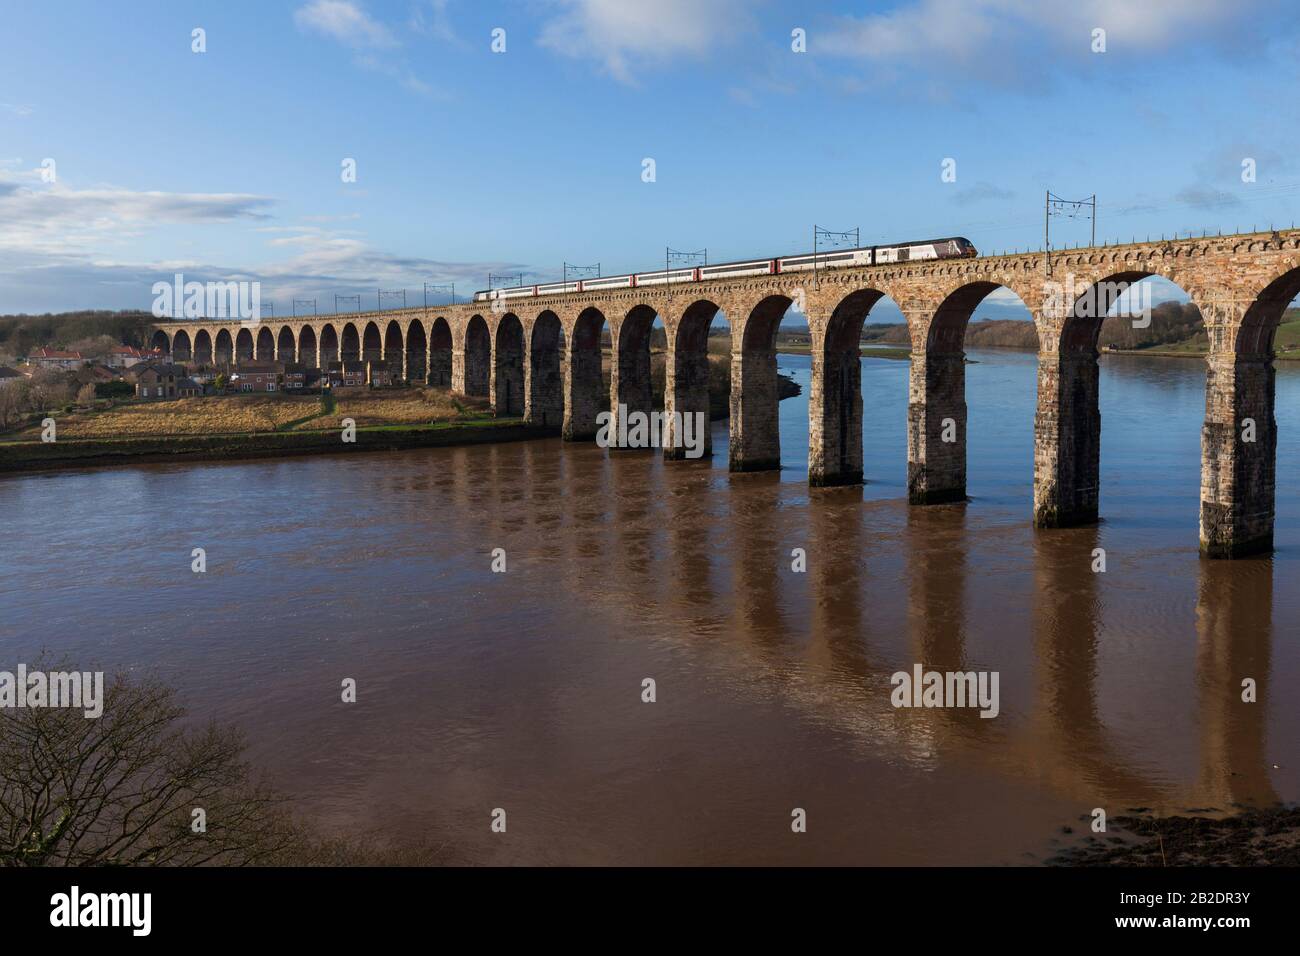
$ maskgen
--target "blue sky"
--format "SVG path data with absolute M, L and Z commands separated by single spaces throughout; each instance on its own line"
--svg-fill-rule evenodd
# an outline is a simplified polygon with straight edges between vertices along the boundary
M 410 0 L 189 3 L 135 2 L 10 4 L 0 16 L 0 312 L 150 307 L 152 283 L 182 270 L 187 279 L 257 279 L 281 316 L 297 296 L 331 312 L 335 295 L 403 288 L 417 302 L 423 282 L 455 281 L 458 293 L 482 288 L 488 271 L 558 277 L 562 262 L 601 263 L 605 274 L 655 267 L 665 248 L 708 248 L 711 261 L 809 249 L 812 225 L 861 229 L 864 243 L 965 234 L 984 252 L 1041 246 L 1043 192 L 1099 198 L 1099 239 L 1286 225 L 1300 218 L 1300 158 L 1294 92 L 1300 80 L 1300 24 L 1280 1 L 904 0 L 890 3 L 786 3 L 733 0 L 542 0 L 512 3 Z M 1057 244 L 1087 239 L 1087 224 L 1066 221 L 1053 231 Z M 342 162 L 356 160 L 356 182 L 341 181 Z M 195 28 L 205 31 L 206 52 L 191 51 Z M 1241 181 L 1245 159 L 1255 160 L 1256 182 Z M 940 177 L 947 158 L 956 160 L 956 182 Z M 792 50 L 796 28 L 805 31 L 806 53 Z M 642 181 L 645 159 L 655 162 L 655 182 Z M 505 52 L 491 49 L 497 28 L 505 30 Z M 1105 52 L 1092 52 L 1097 28 L 1105 30 Z M 55 181 L 41 179 L 45 159 L 54 160 Z

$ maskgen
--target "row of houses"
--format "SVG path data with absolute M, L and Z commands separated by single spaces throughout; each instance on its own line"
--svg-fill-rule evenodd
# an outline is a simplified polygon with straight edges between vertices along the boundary
M 330 388 L 390 387 L 397 382 L 390 363 L 379 361 L 332 361 L 325 370 L 298 363 L 252 360 L 238 363 L 228 375 L 226 390 L 245 393 L 297 392 Z M 213 391 L 217 373 L 210 370 L 189 373 L 184 365 L 162 362 L 149 362 L 132 369 L 126 377 L 136 385 L 136 397 L 154 399 L 195 397 Z
M 60 350 L 44 347 L 28 356 L 28 363 L 34 367 L 73 370 L 96 361 L 78 351 Z M 106 367 L 121 369 L 152 361 L 165 361 L 166 355 L 159 349 L 141 349 L 127 345 L 113 347 L 101 360 Z

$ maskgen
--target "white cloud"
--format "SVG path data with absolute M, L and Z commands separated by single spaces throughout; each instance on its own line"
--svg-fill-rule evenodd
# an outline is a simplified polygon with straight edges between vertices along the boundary
M 348 0 L 313 0 L 294 12 L 294 19 L 300 28 L 313 30 L 351 46 L 378 47 L 390 47 L 397 45 L 397 40 L 386 26 L 370 17 L 359 5 Z
M 180 223 L 192 225 L 264 218 L 271 199 L 249 194 L 225 193 L 175 193 L 159 191 L 136 191 L 108 186 L 78 190 L 62 182 L 35 186 L 40 170 L 15 173 L 0 172 L 0 221 L 6 225 L 0 232 L 0 248 L 55 254 L 88 250 L 136 236 L 152 225 Z
M 19 311 L 45 312 L 79 308 L 149 308 L 152 283 L 180 271 L 198 281 L 256 280 L 263 283 L 263 299 L 287 301 L 292 297 L 317 297 L 325 303 L 332 294 L 373 294 L 374 288 L 406 288 L 415 297 L 425 281 L 453 281 L 466 292 L 482 287 L 488 272 L 533 272 L 530 267 L 511 262 L 452 262 L 391 254 L 374 248 L 355 230 L 328 230 L 321 222 L 356 219 L 356 215 L 319 216 L 295 225 L 253 224 L 251 232 L 264 238 L 262 249 L 268 253 L 259 264 L 218 263 L 201 254 L 154 259 L 131 255 L 136 242 L 149 238 L 153 227 L 168 224 L 226 224 L 265 219 L 271 198 L 240 194 L 139 192 L 115 188 L 74 189 L 63 186 L 38 189 L 0 179 L 0 282 L 0 313 Z
M 1106 30 L 1108 51 L 1124 50 L 1142 52 L 1165 47 L 1195 34 L 1207 32 L 1231 18 L 1250 15 L 1243 9 L 1256 4 L 1251 0 L 1142 0 L 1074 0 L 1070 3 L 1050 3 L 1039 0 L 917 0 L 888 12 L 835 19 L 833 31 L 810 32 L 809 45 L 814 51 L 884 61 L 936 62 L 930 58 L 945 57 L 968 63 L 980 57 L 1012 55 L 1016 39 L 1027 38 L 1089 52 L 1094 27 Z
M 597 59 L 604 69 L 621 82 L 633 83 L 635 71 L 645 65 L 682 55 L 702 57 L 724 44 L 746 27 L 748 19 L 740 0 L 656 0 L 649 2 L 618 0 L 556 0 L 562 10 L 543 26 L 539 42 L 544 46 L 571 57 Z

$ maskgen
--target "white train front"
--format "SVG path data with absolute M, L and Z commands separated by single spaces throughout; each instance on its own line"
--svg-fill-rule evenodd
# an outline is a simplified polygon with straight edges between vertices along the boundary
M 742 261 L 579 280 L 477 291 L 473 297 L 474 301 L 485 301 L 677 283 L 805 271 L 925 260 L 974 257 L 979 253 L 969 241 L 961 236 L 886 246 L 874 246 L 814 254 L 810 253 L 779 258 Z

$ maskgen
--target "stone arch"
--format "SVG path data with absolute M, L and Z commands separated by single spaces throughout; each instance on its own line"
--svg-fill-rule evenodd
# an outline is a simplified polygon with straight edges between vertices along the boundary
M 360 333 L 355 324 L 351 320 L 342 326 L 339 345 L 340 361 L 359 361 L 361 357 L 361 340 Z
M 713 321 L 720 315 L 725 315 L 717 303 L 706 298 L 690 303 L 671 332 L 665 371 L 664 408 L 665 413 L 664 454 L 667 459 L 684 460 L 690 450 L 686 441 L 701 442 L 702 457 L 712 456 L 711 425 L 709 334 Z M 683 433 L 678 435 L 676 418 L 680 414 Z M 697 437 L 696 430 L 702 414 L 702 436 Z M 697 416 L 688 422 L 687 416 Z
M 1005 276 L 994 275 L 986 279 L 972 279 L 946 291 L 933 314 L 910 328 L 913 347 L 909 372 L 908 438 L 908 478 L 909 500 L 913 505 L 965 501 L 967 485 L 967 406 L 965 398 L 965 338 L 971 317 L 982 302 L 999 288 L 1015 293 L 1027 310 L 1023 296 Z
M 319 368 L 321 364 L 318 348 L 318 339 L 317 334 L 313 326 L 304 324 L 299 331 L 297 347 L 298 360 L 310 368 Z
M 651 370 L 651 330 L 657 316 L 656 310 L 649 305 L 639 304 L 630 309 L 613 330 L 613 354 L 611 358 L 611 433 L 621 428 L 619 418 L 624 408 L 628 414 L 640 412 L 648 417 L 655 407 L 654 392 Z
M 213 342 L 211 334 L 205 329 L 196 330 L 194 338 L 192 357 L 196 365 L 203 366 L 212 365 L 214 361 L 213 352 Z
M 762 298 L 750 311 L 739 333 L 739 349 L 736 348 L 737 337 L 734 328 L 731 367 L 729 468 L 733 471 L 751 471 L 780 469 L 780 453 L 778 410 L 779 397 L 775 343 L 780 322 L 792 303 L 792 299 L 779 293 Z
M 524 408 L 524 339 L 522 323 L 515 313 L 505 313 L 498 322 L 492 350 L 492 377 L 490 385 L 490 401 L 499 416 L 522 415 Z
M 1235 336 L 1229 337 L 1221 334 L 1217 346 L 1229 347 L 1239 355 L 1261 356 L 1272 352 L 1275 333 L 1285 312 L 1300 293 L 1300 262 L 1288 262 L 1286 268 L 1273 278 L 1255 294 L 1244 314 Z
M 491 384 L 491 362 L 492 338 L 486 321 L 482 315 L 476 313 L 466 324 L 463 351 L 463 393 L 469 396 L 490 396 Z
M 169 355 L 172 350 L 172 344 L 166 331 L 161 329 L 155 330 L 150 338 L 149 345 L 150 349 L 157 349 Z
M 319 360 L 321 369 L 327 369 L 330 363 L 341 361 L 341 348 L 340 335 L 332 323 L 325 323 L 321 330 L 319 340 Z
M 397 319 L 393 319 L 388 322 L 383 331 L 382 352 L 382 359 L 389 367 L 394 379 L 406 379 L 404 340 L 402 328 Z
M 1144 279 L 1159 276 L 1189 293 L 1188 273 L 1176 269 L 1156 271 L 1152 258 L 1134 250 L 1117 266 L 1079 281 L 1071 276 L 1060 277 L 1045 285 L 1042 312 L 1036 317 L 1040 342 L 1037 409 L 1035 423 L 1034 524 L 1042 528 L 1095 523 L 1099 516 L 1101 421 L 1098 341 L 1103 323 L 1118 299 Z
M 296 339 L 292 328 L 285 324 L 280 330 L 276 338 L 275 355 L 278 361 L 290 363 L 298 362 Z
M 234 362 L 234 340 L 228 328 L 219 328 L 214 340 L 214 364 L 228 366 Z
M 431 325 L 429 340 L 429 385 L 441 387 L 452 387 L 453 354 L 453 340 L 450 326 L 446 318 L 437 316 Z
M 564 414 L 563 383 L 560 358 L 564 337 L 563 328 L 559 318 L 553 311 L 546 310 L 536 317 L 531 327 L 526 368 L 524 419 L 530 424 L 542 427 L 559 427 L 562 423 Z
M 235 361 L 238 363 L 250 361 L 254 358 L 255 351 L 254 338 L 251 331 L 247 328 L 240 328 L 234 338 L 235 352 Z
M 425 385 L 429 379 L 427 366 L 428 350 L 428 343 L 423 323 L 420 319 L 413 319 L 406 330 L 405 343 L 406 376 L 408 381 Z
M 574 320 L 572 333 L 568 338 L 565 362 L 564 388 L 565 392 L 563 436 L 565 440 L 576 441 L 592 438 L 597 434 L 597 414 L 608 409 L 609 392 L 605 391 L 602 367 L 602 356 L 606 325 L 606 317 L 600 309 L 592 306 L 583 310 Z
M 384 344 L 378 324 L 371 320 L 364 324 L 361 342 L 361 357 L 364 362 L 380 362 L 384 356 Z
M 258 329 L 255 339 L 255 358 L 260 361 L 270 361 L 275 359 L 276 336 L 269 327 L 264 326 Z
M 193 354 L 191 340 L 188 332 L 184 329 L 180 329 L 174 334 L 171 352 L 175 362 L 191 362 Z
M 879 288 L 867 287 L 851 291 L 838 302 L 821 333 L 813 336 L 811 355 L 812 369 L 809 403 L 809 481 L 814 487 L 861 483 L 863 479 L 863 406 L 861 388 L 861 361 L 860 344 L 863 326 L 872 308 L 887 294 Z

